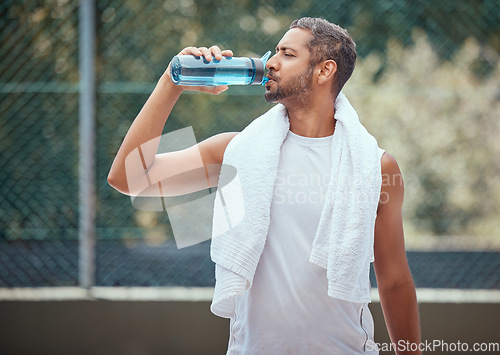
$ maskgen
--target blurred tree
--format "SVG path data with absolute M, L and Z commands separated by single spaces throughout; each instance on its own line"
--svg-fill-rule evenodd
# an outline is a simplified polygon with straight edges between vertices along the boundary
M 500 79 L 500 68 L 495 64 L 496 69 L 487 77 L 478 77 L 475 73 L 475 64 L 480 52 L 488 52 L 492 63 L 498 63 L 498 53 L 474 39 L 468 39 L 449 61 L 443 60 L 436 54 L 428 37 L 423 31 L 414 31 L 413 38 L 414 45 L 407 47 L 396 41 L 390 41 L 387 50 L 387 67 L 376 84 L 369 80 L 372 74 L 378 71 L 385 59 L 374 54 L 360 60 L 354 73 L 345 90 L 354 102 L 361 118 L 378 139 L 380 145 L 397 159 L 402 169 L 406 183 L 406 198 L 405 211 L 406 221 L 421 233 L 475 235 L 497 235 L 500 231 L 499 209 L 500 193 L 500 161 L 496 158 L 500 153 L 500 132 L 498 86 Z
M 353 79 L 345 89 L 384 147 L 397 157 L 408 179 L 406 217 L 417 229 L 434 233 L 491 234 L 498 230 L 499 173 L 498 158 L 498 97 L 500 37 L 500 5 L 497 0 L 436 1 L 382 0 L 378 1 L 248 0 L 239 1 L 179 0 L 144 1 L 130 0 L 96 0 L 98 92 L 97 122 L 98 226 L 110 230 L 109 235 L 121 236 L 122 232 L 112 228 L 137 226 L 133 205 L 116 202 L 124 198 L 107 185 L 106 176 L 113 157 L 126 131 L 173 55 L 187 45 L 217 45 L 233 49 L 236 55 L 258 56 L 274 47 L 293 19 L 303 16 L 320 16 L 347 28 L 357 43 L 359 60 Z M 5 0 L 0 3 L 0 150 L 2 156 L 0 171 L 1 196 L 7 200 L 0 228 L 6 235 L 21 228 L 31 228 L 33 236 L 43 228 L 64 230 L 77 226 L 77 207 L 78 2 L 62 0 L 30 1 Z M 166 132 L 192 125 L 199 140 L 218 132 L 239 130 L 271 106 L 262 99 L 263 87 L 235 88 L 220 96 L 185 95 L 176 107 L 166 127 Z M 203 112 L 203 118 L 192 113 Z

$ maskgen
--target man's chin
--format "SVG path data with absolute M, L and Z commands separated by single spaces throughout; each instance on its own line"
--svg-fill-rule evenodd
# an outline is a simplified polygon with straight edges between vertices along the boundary
M 266 100 L 267 101 L 271 103 L 278 103 L 280 98 L 279 97 L 275 92 L 267 91 L 264 96 Z
M 267 102 L 274 103 L 275 103 L 275 99 L 274 101 L 273 98 L 271 98 L 266 95 L 263 97 L 265 98 Z

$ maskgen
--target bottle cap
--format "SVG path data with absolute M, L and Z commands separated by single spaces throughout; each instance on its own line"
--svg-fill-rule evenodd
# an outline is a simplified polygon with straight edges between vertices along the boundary
M 264 84 L 265 82 L 263 81 L 264 77 L 264 74 L 265 66 L 271 54 L 271 51 L 267 51 L 260 59 L 255 58 L 251 58 L 251 59 L 254 63 L 256 72 L 255 71 L 255 76 L 253 81 L 252 81 L 251 85 Z

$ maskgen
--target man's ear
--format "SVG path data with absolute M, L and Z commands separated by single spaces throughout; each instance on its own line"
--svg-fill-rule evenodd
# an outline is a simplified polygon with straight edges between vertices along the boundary
M 318 81 L 318 84 L 324 84 L 324 83 L 333 81 L 334 79 L 335 74 L 337 70 L 337 65 L 335 61 L 333 60 L 327 60 L 320 63 L 320 69 L 317 77 Z

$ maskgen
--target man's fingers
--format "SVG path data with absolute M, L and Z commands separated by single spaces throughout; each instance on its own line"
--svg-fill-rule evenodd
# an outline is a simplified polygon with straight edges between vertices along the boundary
M 212 59 L 212 54 L 210 50 L 206 47 L 198 47 L 199 50 L 207 61 L 211 61 Z
M 216 86 L 215 89 L 214 94 L 218 95 L 219 94 L 227 90 L 228 90 L 229 87 L 226 85 L 222 85 L 220 86 Z
M 233 56 L 233 52 L 230 50 L 225 50 L 221 52 L 222 56 L 228 57 L 232 57 Z
M 184 48 L 179 54 L 182 55 L 188 55 L 203 56 L 207 61 L 211 61 L 213 57 L 217 60 L 221 60 L 223 56 L 224 57 L 232 57 L 234 53 L 230 50 L 222 50 L 216 45 L 214 45 L 209 48 L 205 47 L 192 47 L 194 46 Z
M 211 53 L 212 53 L 216 60 L 221 60 L 222 58 L 222 52 L 220 48 L 216 45 L 214 45 L 209 49 Z
M 190 55 L 201 56 L 202 54 L 202 53 L 198 48 L 194 47 L 186 47 L 178 54 L 183 55 Z
M 193 90 L 208 93 L 216 95 L 218 95 L 228 89 L 228 86 L 226 85 L 221 85 L 219 86 L 201 86 L 189 88 L 186 90 Z
M 215 46 L 210 47 L 209 51 L 210 50 L 214 58 L 221 61 L 222 57 L 231 57 L 233 56 L 233 52 L 230 50 L 226 50 L 222 51 L 217 45 L 213 45 Z

